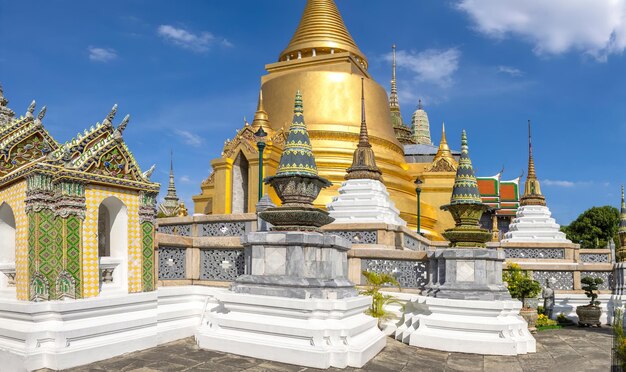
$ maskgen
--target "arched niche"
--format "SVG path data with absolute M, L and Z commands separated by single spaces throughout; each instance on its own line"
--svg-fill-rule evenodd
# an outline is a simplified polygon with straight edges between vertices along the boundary
M 243 152 L 239 152 L 233 163 L 232 172 L 232 213 L 248 213 L 248 199 L 249 195 L 248 185 L 249 163 Z
M 6 297 L 15 298 L 15 281 L 16 269 L 15 260 L 16 238 L 16 227 L 15 218 L 12 207 L 4 201 L 0 206 L 0 297 Z
M 101 294 L 114 293 L 128 293 L 128 214 L 127 207 L 122 201 L 115 197 L 108 197 L 102 201 L 99 207 L 98 214 L 98 248 L 100 280 L 100 290 Z

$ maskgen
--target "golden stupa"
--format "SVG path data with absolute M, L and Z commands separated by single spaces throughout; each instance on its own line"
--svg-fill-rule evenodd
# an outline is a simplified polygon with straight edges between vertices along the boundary
M 419 175 L 423 181 L 421 199 L 421 231 L 431 238 L 442 239 L 440 232 L 454 225 L 452 219 L 438 209 L 449 200 L 456 170 L 438 167 L 434 171 L 431 163 L 408 163 L 405 159 L 405 152 L 394 131 L 387 93 L 369 74 L 367 57 L 362 53 L 347 29 L 333 0 L 308 0 L 298 27 L 289 44 L 280 54 L 277 62 L 266 65 L 267 74 L 261 78 L 261 90 L 253 124 L 245 123 L 233 140 L 226 140 L 221 158 L 212 161 L 213 172 L 201 185 L 201 194 L 193 197 L 195 213 L 214 214 L 254 212 L 258 197 L 259 163 L 258 140 L 266 144 L 263 154 L 263 177 L 275 174 L 292 113 L 294 92 L 301 90 L 303 98 L 307 127 L 320 176 L 330 180 L 334 185 L 322 191 L 314 206 L 324 208 L 335 196 L 352 162 L 353 151 L 359 139 L 361 117 L 360 106 L 362 77 L 367 92 L 366 103 L 370 141 L 376 157 L 376 162 L 383 174 L 385 184 L 403 219 L 412 227 L 416 227 L 416 194 L 414 182 Z M 280 203 L 271 188 L 263 186 L 273 202 Z M 260 127 L 265 137 L 256 136 Z M 457 166 L 450 154 L 449 164 Z

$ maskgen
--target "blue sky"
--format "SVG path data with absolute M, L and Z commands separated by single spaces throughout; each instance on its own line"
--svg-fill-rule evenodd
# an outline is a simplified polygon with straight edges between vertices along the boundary
M 417 1 L 337 0 L 338 6 L 354 39 L 369 59 L 372 76 L 388 89 L 390 74 L 389 53 L 392 42 L 398 44 L 400 104 L 407 123 L 420 96 L 429 115 L 434 142 L 440 141 L 440 123 L 445 120 L 449 142 L 458 149 L 461 129 L 467 129 L 473 163 L 479 175 L 492 175 L 505 168 L 504 178 L 516 178 L 527 165 L 526 120 L 532 119 L 537 172 L 554 217 L 564 225 L 593 205 L 619 205 L 619 184 L 626 182 L 626 62 L 623 52 L 626 45 L 626 0 L 599 2 L 592 0 L 473 0 Z M 11 108 L 23 114 L 33 98 L 48 107 L 44 124 L 60 143 L 104 118 L 114 103 L 119 103 L 118 123 L 127 112 L 132 118 L 124 136 L 142 168 L 158 164 L 153 179 L 167 186 L 170 147 L 174 150 L 177 191 L 191 209 L 191 196 L 198 193 L 200 181 L 209 175 L 210 160 L 220 155 L 225 138 L 232 138 L 245 117 L 252 118 L 264 65 L 275 61 L 297 27 L 305 0 L 235 1 L 20 1 L 0 0 L 0 79 Z

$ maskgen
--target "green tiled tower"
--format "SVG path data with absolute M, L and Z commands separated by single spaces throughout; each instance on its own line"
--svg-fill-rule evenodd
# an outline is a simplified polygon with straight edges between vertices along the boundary
M 446 230 L 442 235 L 450 241 L 450 247 L 486 248 L 485 243 L 491 239 L 491 235 L 489 231 L 480 227 L 479 221 L 482 215 L 489 207 L 482 203 L 477 183 L 469 154 L 466 131 L 462 131 L 462 139 L 461 154 L 452 193 L 450 204 L 442 206 L 441 209 L 449 211 L 452 215 L 456 224 L 454 228 Z
M 312 203 L 317 197 L 321 189 L 332 185 L 329 181 L 319 176 L 312 150 L 304 118 L 303 102 L 301 92 L 297 91 L 295 101 L 293 118 L 276 174 L 264 179 L 264 183 L 272 185 L 283 205 L 276 208 L 271 208 L 258 214 L 261 218 L 274 225 L 273 230 L 286 230 L 315 231 L 320 227 L 334 221 L 326 212 L 313 207 Z

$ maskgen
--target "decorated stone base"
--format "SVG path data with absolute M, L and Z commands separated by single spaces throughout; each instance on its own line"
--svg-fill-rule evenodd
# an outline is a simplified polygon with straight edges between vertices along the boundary
M 394 334 L 396 339 L 413 346 L 452 352 L 459 352 L 489 355 L 516 355 L 536 352 L 536 342 L 528 330 L 526 322 L 518 315 L 521 308 L 521 301 L 491 301 L 446 299 L 418 296 L 406 304 L 402 322 Z
M 428 295 L 440 298 L 471 300 L 483 300 L 487 301 L 498 300 L 510 300 L 511 297 L 507 288 L 502 281 L 502 267 L 505 257 L 505 252 L 492 249 L 445 248 L 436 250 L 429 254 L 430 264 L 429 276 Z
M 239 293 L 297 298 L 318 298 L 337 299 L 357 296 L 354 284 L 347 279 L 348 273 L 347 252 L 351 246 L 350 242 L 339 236 L 327 233 L 309 232 L 277 232 L 257 232 L 248 234 L 242 237 L 242 244 L 245 248 L 252 274 L 240 276 L 231 287 L 234 292 Z
M 371 301 L 369 297 L 356 297 L 338 300 L 320 299 L 303 299 L 239 294 L 226 291 L 216 296 L 219 305 L 209 309 L 196 335 L 198 346 L 203 348 L 314 368 L 345 367 L 361 367 L 383 349 L 386 343 L 386 336 L 377 328 L 377 320 L 363 314 Z

